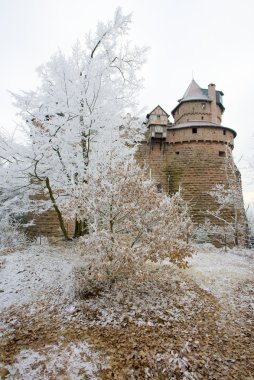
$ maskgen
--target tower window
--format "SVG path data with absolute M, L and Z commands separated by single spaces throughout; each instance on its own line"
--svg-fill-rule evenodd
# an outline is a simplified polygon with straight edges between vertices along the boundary
M 202 109 L 205 109 L 206 108 L 206 104 L 204 103 L 202 103 Z
M 197 128 L 192 128 L 192 133 L 195 134 L 197 133 Z
M 219 151 L 219 157 L 225 157 L 225 152 L 223 151 Z
M 226 135 L 226 130 L 223 130 L 223 135 Z
M 201 119 L 203 120 L 204 118 L 202 115 Z

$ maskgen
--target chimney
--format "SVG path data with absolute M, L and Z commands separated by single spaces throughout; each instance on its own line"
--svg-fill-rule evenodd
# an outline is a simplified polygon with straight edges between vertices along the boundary
M 211 122 L 217 124 L 218 124 L 217 113 L 216 96 L 216 91 L 215 84 L 209 84 L 208 87 L 208 95 L 211 101 Z

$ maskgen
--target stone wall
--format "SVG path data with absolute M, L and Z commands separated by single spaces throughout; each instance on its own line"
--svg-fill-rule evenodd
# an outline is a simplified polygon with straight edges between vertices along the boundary
M 57 214 L 53 207 L 48 210 L 40 213 L 30 213 L 26 216 L 27 222 L 33 222 L 33 224 L 29 226 L 26 230 L 27 234 L 30 238 L 42 236 L 46 236 L 52 240 L 59 240 L 63 238 L 63 234 L 61 230 Z M 64 222 L 66 230 L 67 230 L 69 237 L 72 237 L 74 233 L 74 221 L 69 220 L 65 220 Z M 33 201 L 39 200 L 40 202 L 48 199 L 44 194 L 38 193 L 37 195 L 32 197 Z
M 220 156 L 220 152 L 225 152 L 225 144 L 218 142 L 187 142 L 185 143 L 178 143 L 169 146 L 167 154 L 167 173 L 169 180 L 168 190 L 171 194 L 177 191 L 181 187 L 184 198 L 188 201 L 195 221 L 199 223 L 203 222 L 205 217 L 203 213 L 208 209 L 208 207 L 215 209 L 216 207 L 211 197 L 208 193 L 217 184 L 226 184 L 225 157 Z
M 208 126 L 206 127 L 196 127 L 196 134 L 191 127 L 178 129 L 173 127 L 174 128 L 169 128 L 168 133 L 168 141 L 172 144 L 176 143 L 191 142 L 202 142 L 206 141 L 218 143 L 222 143 L 224 146 L 223 150 L 225 150 L 225 144 L 229 145 L 232 148 L 234 145 L 234 135 L 232 131 L 228 129 L 219 126 L 214 128 Z M 193 149 L 195 150 L 196 145 L 193 145 Z M 192 126 L 195 127 L 195 125 Z
M 205 102 L 199 101 L 189 101 L 181 104 L 176 110 L 174 114 L 175 125 L 186 122 L 198 120 L 201 121 L 213 122 L 217 124 L 221 124 L 221 110 L 219 106 L 215 104 L 215 105 L 211 102 L 203 101 Z M 216 116 L 213 115 L 214 112 L 216 112 Z
M 208 137 L 208 140 L 196 139 L 191 139 L 192 135 L 191 130 L 176 130 L 173 136 L 170 130 L 167 142 L 153 141 L 143 143 L 137 154 L 138 161 L 146 164 L 153 178 L 158 185 L 162 187 L 164 191 L 170 194 L 177 192 L 180 188 L 184 199 L 188 202 L 193 221 L 198 225 L 203 223 L 207 217 L 207 210 L 213 211 L 218 209 L 218 204 L 208 193 L 218 184 L 224 184 L 226 187 L 234 185 L 239 186 L 241 195 L 241 183 L 240 174 L 233 162 L 231 147 L 226 143 L 227 138 L 231 144 L 233 137 L 233 133 L 229 131 L 224 136 L 223 131 L 220 127 L 218 130 L 200 130 L 200 136 Z M 232 208 L 224 211 L 223 218 L 228 221 L 232 220 L 234 216 L 234 210 Z M 240 202 L 239 212 L 241 224 L 245 225 L 245 215 L 243 203 Z M 225 223 L 212 219 L 213 222 L 218 225 L 222 225 Z M 209 133 L 213 139 L 209 140 Z M 213 137 L 218 136 L 218 139 Z
M 154 179 L 158 186 L 160 186 L 166 191 L 168 191 L 168 180 L 167 182 L 168 174 L 168 164 L 167 157 L 169 146 L 167 142 L 154 139 L 150 144 L 145 141 L 140 145 L 136 154 L 136 158 L 139 164 L 146 167 L 150 178 Z
M 47 236 L 51 240 L 59 240 L 63 239 L 63 234 L 60 228 L 58 219 L 56 213 L 54 209 L 51 209 L 47 211 L 37 215 L 30 215 L 30 219 L 35 223 L 27 229 L 28 237 L 43 236 Z M 68 232 L 69 237 L 72 237 L 74 233 L 74 221 L 65 221 L 65 226 Z

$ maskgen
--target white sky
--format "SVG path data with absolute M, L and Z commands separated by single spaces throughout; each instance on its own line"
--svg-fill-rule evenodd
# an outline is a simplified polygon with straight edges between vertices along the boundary
M 252 156 L 254 161 L 253 94 L 254 84 L 254 0 L 158 0 L 150 3 L 144 0 L 0 0 L 0 44 L 1 48 L 0 63 L 0 126 L 10 131 L 15 128 L 16 110 L 12 105 L 12 100 L 7 90 L 15 92 L 34 89 L 39 82 L 35 69 L 59 49 L 69 53 L 74 42 L 78 39 L 82 39 L 88 31 L 96 26 L 97 21 L 111 19 L 117 6 L 122 6 L 124 13 L 133 13 L 133 26 L 129 37 L 137 44 L 149 46 L 148 61 L 143 70 L 145 85 L 140 101 L 140 106 L 146 106 L 149 112 L 159 103 L 169 114 L 184 93 L 192 78 L 192 73 L 200 86 L 204 88 L 210 83 L 215 83 L 218 89 L 224 92 L 224 104 L 226 108 L 222 124 L 237 131 L 234 154 L 237 161 L 242 157 L 238 165 L 241 169 L 246 204 L 254 203 L 254 173 L 247 170 L 248 163 Z

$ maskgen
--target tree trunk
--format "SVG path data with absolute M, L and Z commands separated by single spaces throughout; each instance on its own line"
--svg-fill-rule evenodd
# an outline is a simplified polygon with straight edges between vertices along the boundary
M 75 228 L 73 238 L 78 238 L 85 235 L 89 233 L 88 229 L 87 222 L 84 218 L 84 220 L 77 220 L 76 218 L 75 223 Z
M 47 176 L 46 179 L 46 186 L 48 190 L 50 199 L 55 210 L 56 211 L 59 222 L 60 227 L 66 240 L 71 240 L 73 239 L 69 238 L 68 233 L 65 227 L 63 218 L 61 213 L 58 207 L 52 191 L 50 184 L 49 178 Z

